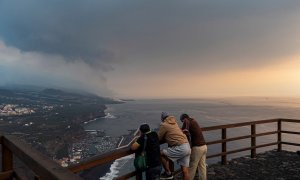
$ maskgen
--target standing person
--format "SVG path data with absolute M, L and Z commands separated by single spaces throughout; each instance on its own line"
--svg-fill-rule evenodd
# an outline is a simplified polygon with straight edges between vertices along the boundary
M 195 173 L 196 175 L 196 171 L 198 168 L 199 179 L 203 180 L 207 180 L 206 173 L 206 160 L 207 148 L 205 140 L 200 127 L 196 120 L 195 121 L 192 117 L 191 119 L 187 114 L 183 114 L 180 116 L 180 120 L 184 123 L 183 124 L 182 128 L 183 132 L 188 132 L 190 136 L 191 140 L 191 146 L 192 148 L 191 153 L 190 166 L 189 171 L 190 175 L 190 179 L 194 179 Z
M 131 149 L 135 151 L 137 153 L 142 153 L 144 146 L 145 140 L 146 144 L 145 148 L 146 156 L 146 162 L 147 168 L 145 172 L 146 172 L 146 179 L 149 180 L 159 180 L 159 177 L 161 172 L 160 151 L 160 146 L 158 136 L 156 132 L 151 131 L 149 125 L 147 124 L 142 124 L 139 129 L 141 133 L 141 136 L 131 145 Z M 147 141 L 145 139 L 145 135 L 146 137 Z
M 189 180 L 189 165 L 191 150 L 187 138 L 178 125 L 174 116 L 170 116 L 166 113 L 162 111 L 161 118 L 162 122 L 159 129 L 158 134 L 158 135 L 160 142 L 165 142 L 168 144 L 168 148 L 162 150 L 161 153 L 161 158 L 163 166 L 165 170 L 166 171 L 162 174 L 160 179 L 172 179 L 173 177 L 172 173 L 170 170 L 169 164 L 169 160 L 172 160 L 173 162 L 177 161 L 177 162 L 181 167 L 182 172 L 184 180 Z

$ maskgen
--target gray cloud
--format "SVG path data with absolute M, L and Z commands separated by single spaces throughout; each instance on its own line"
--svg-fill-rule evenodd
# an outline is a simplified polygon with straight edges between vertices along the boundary
M 116 67 L 120 68 L 130 66 L 147 74 L 158 73 L 171 69 L 192 68 L 204 71 L 214 71 L 225 69 L 230 69 L 260 66 L 276 62 L 279 58 L 299 53 L 300 41 L 298 37 L 300 25 L 300 1 L 288 0 L 261 0 L 243 1 L 238 0 L 200 1 L 183 1 L 173 0 L 169 1 L 111 0 L 91 0 L 87 1 L 79 0 L 51 1 L 35 0 L 20 1 L 16 0 L 1 0 L 0 5 L 0 37 L 7 46 L 15 47 L 24 52 L 32 52 L 62 57 L 63 61 L 74 63 L 82 62 L 90 66 L 93 72 L 97 72 L 104 78 L 103 73 L 112 70 Z M 45 58 L 44 61 L 50 61 L 53 59 Z
M 104 70 L 111 69 L 110 63 L 115 59 L 113 50 L 106 49 L 101 31 L 103 24 L 100 19 L 103 19 L 103 13 L 97 13 L 98 9 L 99 3 L 93 2 L 87 4 L 83 1 L 41 1 L 31 0 L 29 1 L 2 1 L 0 7 L 0 36 L 5 42 L 8 45 L 16 47 L 23 51 L 30 52 L 37 52 L 60 55 L 64 56 L 67 61 L 83 61 L 91 65 Z
M 250 60 L 253 64 L 256 58 L 259 63 L 264 58 L 292 53 L 299 49 L 294 45 L 300 42 L 293 37 L 298 33 L 296 29 L 299 25 L 298 17 L 299 17 L 300 2 L 274 0 L 241 2 L 237 0 L 215 1 L 165 1 L 161 2 L 133 1 L 98 1 L 94 0 L 88 1 L 77 0 L 57 1 L 47 1 L 31 0 L 27 1 L 7 0 L 0 3 L 0 35 L 7 44 L 18 48 L 24 51 L 34 51 L 62 55 L 69 61 L 81 60 L 93 65 L 100 65 L 105 71 L 111 62 L 120 60 L 120 56 L 129 59 L 162 59 L 174 56 L 183 57 L 193 55 L 203 57 L 199 60 L 205 64 L 209 61 L 217 62 L 224 61 L 231 64 L 236 64 L 237 59 L 241 62 Z
M 111 97 L 115 95 L 111 90 L 107 88 L 106 79 L 101 71 L 94 68 L 84 62 L 77 61 L 72 63 L 67 61 L 63 56 L 49 55 L 31 52 L 23 52 L 15 48 L 8 47 L 0 41 L 0 75 L 1 79 L 0 86 L 12 84 L 38 85 L 44 87 L 50 87 L 81 91 L 92 92 L 102 96 L 107 96 Z

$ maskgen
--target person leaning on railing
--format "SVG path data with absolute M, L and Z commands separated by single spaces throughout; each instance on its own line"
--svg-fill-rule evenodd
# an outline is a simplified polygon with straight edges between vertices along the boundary
M 196 171 L 198 168 L 199 179 L 203 180 L 207 180 L 206 173 L 206 160 L 207 148 L 205 140 L 201 129 L 197 121 L 192 118 L 191 118 L 186 114 L 182 114 L 180 117 L 181 122 L 183 122 L 182 130 L 190 136 L 191 142 L 191 151 L 190 164 L 189 171 L 190 179 L 194 179 L 195 173 L 196 175 Z
M 161 153 L 161 158 L 165 172 L 161 175 L 160 179 L 172 179 L 173 177 L 172 173 L 170 170 L 169 164 L 169 160 L 176 161 L 181 167 L 182 172 L 184 180 L 189 180 L 189 165 L 191 150 L 186 136 L 182 131 L 178 125 L 174 116 L 170 116 L 166 113 L 164 111 L 161 115 L 162 124 L 161 122 L 159 130 L 158 135 L 160 142 L 165 142 L 168 144 L 168 148 L 162 150 Z
M 149 180 L 158 180 L 160 176 L 161 169 L 160 154 L 160 146 L 158 136 L 156 132 L 150 130 L 150 128 L 148 124 L 142 124 L 139 129 L 141 134 L 141 136 L 131 145 L 131 149 L 135 151 L 135 153 L 139 154 L 142 153 L 143 149 L 145 149 L 146 153 L 146 159 L 147 169 L 145 170 L 146 174 L 146 179 Z

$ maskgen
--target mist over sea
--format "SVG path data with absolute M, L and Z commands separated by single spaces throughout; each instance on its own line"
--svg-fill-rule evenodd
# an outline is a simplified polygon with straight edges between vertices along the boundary
M 180 113 L 187 113 L 196 119 L 202 127 L 218 125 L 276 118 L 285 118 L 300 119 L 300 98 L 280 98 L 244 97 L 241 98 L 198 99 L 170 100 L 144 100 L 128 101 L 123 104 L 108 105 L 106 112 L 110 115 L 106 118 L 100 118 L 86 125 L 84 129 L 91 130 L 104 130 L 106 135 L 118 137 L 129 133 L 129 130 L 137 129 L 141 123 L 148 123 L 151 128 L 158 128 L 160 123 L 160 114 L 163 110 L 175 116 L 180 127 L 182 125 L 179 119 Z M 126 157 L 114 162 L 111 166 L 111 170 L 103 179 L 111 179 L 116 176 L 133 170 L 132 161 L 132 157 Z M 246 127 L 227 129 L 227 137 L 233 137 L 250 134 L 250 127 Z M 227 146 L 227 150 L 232 150 L 250 146 L 250 139 L 246 139 L 233 142 L 229 142 Z M 273 131 L 277 128 L 275 123 L 257 125 L 256 133 Z M 277 135 L 270 135 L 257 138 L 257 145 L 267 143 L 275 142 L 277 139 Z M 205 132 L 204 135 L 207 141 L 216 140 L 221 139 L 221 134 L 218 130 L 211 132 Z M 300 124 L 283 123 L 283 129 L 286 130 L 296 131 L 300 129 Z M 299 136 L 283 134 L 283 139 L 292 142 L 299 142 L 300 138 Z M 221 152 L 221 145 L 209 146 L 208 154 L 214 154 Z M 227 159 L 250 154 L 246 151 L 241 153 L 230 155 Z M 275 149 L 277 146 L 256 149 L 258 153 L 266 150 Z M 291 146 L 283 146 L 283 149 L 294 151 L 298 148 Z M 208 164 L 214 163 L 220 161 L 220 158 L 208 159 Z

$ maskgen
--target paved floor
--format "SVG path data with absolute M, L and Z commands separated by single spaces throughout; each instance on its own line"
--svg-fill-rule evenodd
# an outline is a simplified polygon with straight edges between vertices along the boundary
M 295 152 L 284 151 L 278 152 L 274 150 L 259 154 L 258 154 L 256 158 L 252 159 L 248 156 L 235 159 L 229 161 L 227 165 L 222 165 L 218 164 L 210 165 L 208 169 L 208 180 L 219 180 L 223 179 L 230 180 L 300 180 L 300 156 Z M 180 175 L 175 179 L 181 179 Z

